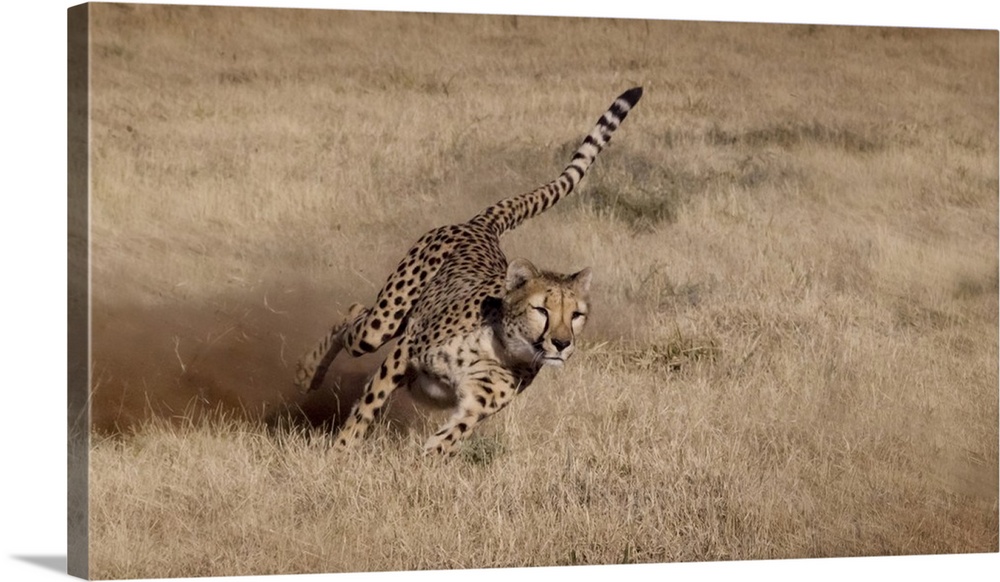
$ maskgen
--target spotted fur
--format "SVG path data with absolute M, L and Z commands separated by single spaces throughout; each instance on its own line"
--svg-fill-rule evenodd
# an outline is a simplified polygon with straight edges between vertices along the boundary
M 336 438 L 337 448 L 348 448 L 361 438 L 394 389 L 406 385 L 423 400 L 456 409 L 454 416 L 425 445 L 427 452 L 452 453 L 456 444 L 477 423 L 504 407 L 514 395 L 528 387 L 544 364 L 561 365 L 575 350 L 575 338 L 585 324 L 591 275 L 589 268 L 568 276 L 538 270 L 524 259 L 508 262 L 498 243 L 501 235 L 549 208 L 574 189 L 643 92 L 639 86 L 618 96 L 573 155 L 570 163 L 555 180 L 533 191 L 502 200 L 463 223 L 436 228 L 420 238 L 389 277 L 370 308 L 355 304 L 344 321 L 336 325 L 299 363 L 295 382 L 304 389 L 317 389 L 336 354 L 343 348 L 354 357 L 375 351 L 396 338 L 396 346 L 367 384 L 365 392 Z

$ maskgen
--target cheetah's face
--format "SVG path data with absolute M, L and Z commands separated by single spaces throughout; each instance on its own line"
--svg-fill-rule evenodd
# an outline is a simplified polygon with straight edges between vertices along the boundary
M 509 355 L 520 362 L 561 366 L 575 351 L 577 337 L 586 323 L 589 307 L 589 288 L 592 271 L 588 268 L 571 275 L 564 275 L 537 270 L 528 260 L 519 259 L 512 262 L 508 267 L 506 284 L 507 292 L 504 298 L 504 323 L 505 341 Z

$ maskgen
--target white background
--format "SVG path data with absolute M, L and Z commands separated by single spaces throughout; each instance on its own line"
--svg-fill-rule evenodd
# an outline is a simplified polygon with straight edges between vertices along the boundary
M 48 580 L 64 578 L 66 547 L 66 461 L 65 457 L 66 323 L 66 11 L 72 2 L 22 0 L 4 3 L 0 11 L 0 40 L 3 44 L 0 92 L 3 114 L 0 195 L 0 228 L 3 274 L 0 278 L 0 362 L 3 366 L 2 467 L 0 502 L 0 580 Z M 997 10 L 987 1 L 911 2 L 846 1 L 815 3 L 763 0 L 756 2 L 705 0 L 656 7 L 653 3 L 532 1 L 480 2 L 473 11 L 454 1 L 271 1 L 206 1 L 201 4 L 256 6 L 474 12 L 728 21 L 783 22 L 998 29 Z M 673 578 L 776 579 L 950 579 L 955 577 L 992 578 L 1000 571 L 1000 554 L 989 555 L 690 564 L 476 571 L 476 579 L 501 580 L 514 575 L 533 579 L 626 577 L 638 580 Z M 280 582 L 295 580 L 446 581 L 469 577 L 468 571 L 427 573 L 329 575 L 214 578 L 199 580 L 261 580 Z

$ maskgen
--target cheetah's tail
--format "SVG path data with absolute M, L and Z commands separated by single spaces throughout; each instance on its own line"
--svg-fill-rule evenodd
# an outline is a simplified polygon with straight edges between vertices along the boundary
M 621 94 L 601 117 L 574 154 L 570 163 L 555 180 L 531 192 L 505 199 L 481 212 L 474 220 L 484 220 L 491 224 L 498 235 L 515 228 L 524 221 L 545 211 L 574 189 L 598 155 L 610 140 L 613 133 L 624 120 L 631 109 L 636 105 L 643 93 L 642 87 L 635 87 Z

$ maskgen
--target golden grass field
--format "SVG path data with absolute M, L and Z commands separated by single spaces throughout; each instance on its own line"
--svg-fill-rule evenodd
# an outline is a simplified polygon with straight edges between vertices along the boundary
M 117 5 L 97 5 L 91 19 L 93 365 L 90 470 L 90 576 L 120 578 L 976 552 L 998 552 L 998 37 L 996 32 Z M 292 385 L 296 360 L 354 301 L 369 302 L 409 245 L 431 227 L 465 220 L 490 203 L 550 181 L 616 94 L 639 83 L 647 92 L 572 198 L 505 237 L 505 251 L 556 271 L 594 268 L 593 314 L 582 347 L 565 368 L 545 370 L 531 388 L 480 430 L 452 461 L 422 458 L 419 447 L 436 419 L 400 396 L 358 453 L 338 459 L 329 452 L 326 430 L 378 360 L 340 361 L 323 391 L 303 400 Z

